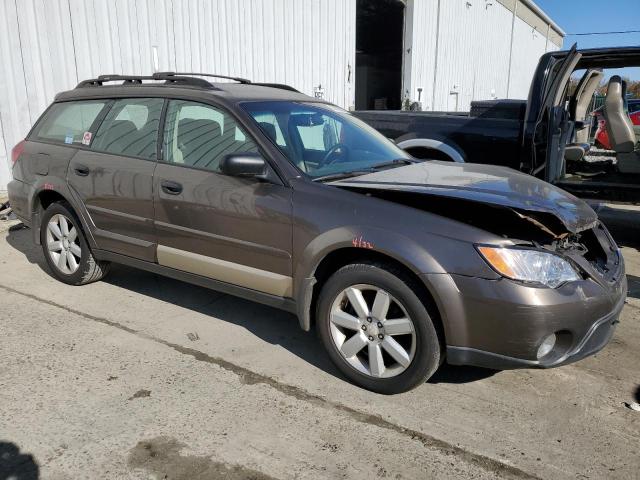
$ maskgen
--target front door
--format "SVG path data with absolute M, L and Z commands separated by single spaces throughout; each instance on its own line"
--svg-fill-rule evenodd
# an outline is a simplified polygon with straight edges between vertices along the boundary
M 543 98 L 537 120 L 534 136 L 536 143 L 533 152 L 534 156 L 533 173 L 544 171 L 544 180 L 554 182 L 562 178 L 564 167 L 564 153 L 567 142 L 572 132 L 573 124 L 569 119 L 565 104 L 565 93 L 572 73 L 581 57 L 574 44 L 564 59 L 553 66 L 545 85 Z
M 149 261 L 155 261 L 155 238 L 153 228 L 153 175 L 156 163 L 159 121 L 164 100 L 155 98 L 122 99 L 115 101 L 94 136 L 85 138 L 86 143 L 90 143 L 90 149 L 79 150 L 69 163 L 68 182 L 86 208 L 94 227 L 93 233 L 98 248 Z
M 158 239 L 157 260 L 159 264 L 281 297 L 290 297 L 292 285 L 291 272 L 292 229 L 291 222 L 291 188 L 254 179 L 225 176 L 220 171 L 220 160 L 230 153 L 258 152 L 257 146 L 229 113 L 222 109 L 190 101 L 172 100 L 168 105 L 163 142 L 163 162 L 159 162 L 154 176 L 155 224 Z

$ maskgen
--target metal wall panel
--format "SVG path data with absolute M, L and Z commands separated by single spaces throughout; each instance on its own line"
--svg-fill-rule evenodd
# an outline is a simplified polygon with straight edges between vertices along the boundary
M 287 83 L 310 95 L 321 84 L 326 99 L 346 108 L 354 104 L 356 0 L 0 0 L 0 60 L 3 70 L 0 80 L 0 190 L 4 189 L 10 177 L 8 165 L 11 149 L 26 133 L 57 92 L 71 88 L 80 80 L 107 73 L 147 74 L 152 72 L 154 49 L 157 53 L 159 70 L 215 72 L 246 77 L 258 81 Z M 483 0 L 407 0 L 405 35 L 403 88 L 411 100 L 417 100 L 420 87 L 423 108 L 433 110 L 467 110 L 472 99 L 503 98 L 525 98 L 539 56 L 547 50 L 557 50 L 559 46 L 546 40 L 545 32 L 535 31 L 502 3 Z
M 514 24 L 513 53 L 511 60 L 511 76 L 509 92 L 509 98 L 527 98 L 533 75 L 539 59 L 546 51 L 558 50 L 555 45 L 547 41 L 544 33 L 539 32 L 517 17 Z
M 405 30 L 410 34 L 411 52 L 405 46 L 405 70 L 403 90 L 413 102 L 418 99 L 418 88 L 423 88 L 421 97 L 423 109 L 441 111 L 468 111 L 471 100 L 498 98 L 526 98 L 533 73 L 540 57 L 546 51 L 557 50 L 560 46 L 546 41 L 545 32 L 537 31 L 513 14 L 513 8 L 504 7 L 503 2 L 492 2 L 484 0 L 408 0 L 406 19 L 412 24 Z
M 0 190 L 5 190 L 9 177 L 10 149 L 22 139 L 57 92 L 72 88 L 81 80 L 108 73 L 148 74 L 152 72 L 154 46 L 157 52 L 159 70 L 212 72 L 246 77 L 256 81 L 286 83 L 310 95 L 314 95 L 314 87 L 321 85 L 326 99 L 344 107 L 354 105 L 356 0 L 4 0 L 0 0 L 0 64 L 4 73 L 0 78 Z

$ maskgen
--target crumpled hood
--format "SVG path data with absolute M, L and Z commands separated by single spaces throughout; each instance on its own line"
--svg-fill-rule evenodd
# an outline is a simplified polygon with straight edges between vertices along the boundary
M 505 167 L 477 164 L 436 161 L 426 161 L 411 165 L 399 167 L 332 182 L 329 184 L 340 187 L 404 191 L 420 194 L 454 198 L 530 211 L 549 213 L 557 217 L 570 233 L 575 233 L 593 226 L 597 220 L 597 215 L 590 206 L 580 199 L 550 184 L 533 177 Z

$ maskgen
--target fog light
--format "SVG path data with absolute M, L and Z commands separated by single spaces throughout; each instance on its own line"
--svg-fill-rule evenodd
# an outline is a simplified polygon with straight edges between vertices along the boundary
M 555 345 L 556 341 L 556 334 L 551 334 L 545 338 L 539 347 L 537 353 L 537 360 L 545 356 L 552 350 Z

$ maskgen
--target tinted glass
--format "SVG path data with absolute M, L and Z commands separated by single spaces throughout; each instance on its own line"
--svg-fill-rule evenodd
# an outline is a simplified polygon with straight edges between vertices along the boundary
M 91 143 L 92 150 L 127 156 L 141 157 L 147 159 L 156 159 L 159 122 L 164 100 L 156 98 L 147 98 L 145 99 L 125 99 L 116 101 L 105 118 Z
M 313 177 L 337 174 L 356 170 L 367 169 L 399 159 L 408 159 L 409 155 L 368 125 L 339 108 L 326 104 L 283 101 L 272 101 L 268 102 L 247 102 L 242 105 L 265 133 L 296 166 Z
M 222 110 L 207 105 L 185 101 L 170 101 L 165 124 L 164 143 L 164 159 L 168 162 L 219 171 L 220 162 L 226 155 L 234 153 L 257 152 L 257 146 L 245 133 L 232 116 Z
M 255 112 L 252 114 L 253 118 L 257 121 L 260 127 L 274 143 L 282 147 L 286 147 L 286 143 L 278 122 L 273 112 L 267 112 Z
M 78 102 L 70 102 L 56 103 L 46 112 L 45 116 L 36 128 L 33 134 L 34 138 L 43 140 L 59 142 L 69 144 L 81 144 L 85 132 L 89 131 L 92 124 L 106 104 L 106 101 L 80 101 Z

